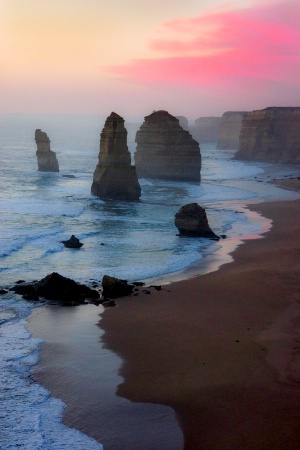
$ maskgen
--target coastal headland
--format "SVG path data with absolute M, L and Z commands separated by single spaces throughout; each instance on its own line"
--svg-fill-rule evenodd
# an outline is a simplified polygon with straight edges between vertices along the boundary
M 105 309 L 98 326 L 105 331 L 101 338 L 105 348 L 117 354 L 122 360 L 117 396 L 136 402 L 170 406 L 174 410 L 183 435 L 185 450 L 215 449 L 295 450 L 300 447 L 299 419 L 300 409 L 300 268 L 299 264 L 300 244 L 300 201 L 280 201 L 252 205 L 248 208 L 272 220 L 272 229 L 260 239 L 247 240 L 232 253 L 233 261 L 224 265 L 217 271 L 166 285 L 160 290 L 152 290 L 151 295 L 121 298 L 116 307 Z M 71 376 L 73 369 L 68 348 L 46 344 L 42 347 L 40 363 L 33 376 L 67 403 L 63 422 L 68 426 L 75 427 L 102 442 L 103 404 L 100 400 L 102 386 L 96 382 L 96 375 L 90 383 L 88 377 L 83 378 L 84 388 L 79 391 Z M 143 447 L 143 438 L 138 423 L 133 420 L 130 430 L 132 450 L 151 448 L 151 435 Z M 70 377 L 55 377 L 51 367 L 57 358 L 56 350 L 63 355 L 65 370 Z M 44 311 L 32 316 L 30 330 L 37 333 Z M 161 447 L 155 446 L 157 450 L 168 448 L 168 438 L 173 435 L 170 428 L 169 433 L 162 436 Z M 90 352 L 81 352 L 83 368 L 85 359 L 90 361 L 96 356 Z M 289 188 L 299 189 L 299 179 L 287 180 Z M 115 441 L 118 445 L 118 429 L 114 429 Z M 161 421 L 157 419 L 155 425 L 159 431 Z M 71 359 L 76 356 L 76 341 Z M 179 433 L 174 422 L 174 434 Z M 78 328 L 77 343 L 81 335 Z M 95 342 L 94 330 L 91 339 Z M 80 404 L 79 410 L 73 407 Z M 123 414 L 116 410 L 114 414 Z M 98 403 L 92 400 L 98 398 Z

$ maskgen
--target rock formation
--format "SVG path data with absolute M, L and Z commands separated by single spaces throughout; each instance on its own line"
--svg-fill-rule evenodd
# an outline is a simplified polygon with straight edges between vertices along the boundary
M 74 305 L 82 303 L 87 299 L 99 300 L 100 296 L 99 292 L 84 285 L 77 283 L 73 280 L 65 277 L 55 272 L 54 272 L 39 281 L 35 282 L 18 284 L 11 289 L 18 294 L 22 295 L 24 299 L 31 300 L 37 300 L 41 297 L 51 300 L 53 300 L 65 305 Z
M 219 130 L 218 142 L 217 147 L 219 149 L 238 149 L 239 143 L 239 137 L 241 129 L 241 123 L 244 116 L 246 112 L 236 112 L 228 111 L 230 112 L 225 112 L 222 116 L 220 125 Z
M 131 165 L 131 156 L 128 150 L 127 143 L 127 131 L 124 125 L 124 119 L 117 114 L 112 112 L 106 120 L 104 127 L 101 133 L 99 159 L 98 163 L 95 170 L 91 190 L 92 194 L 102 199 L 114 199 L 130 201 L 137 201 L 141 194 L 141 189 L 138 180 L 135 167 Z
M 160 110 L 153 113 L 146 117 L 136 136 L 137 149 L 135 153 L 135 159 L 136 169 L 139 177 L 144 178 L 150 178 L 180 181 L 200 181 L 201 157 L 199 144 L 192 138 L 191 134 L 180 126 L 178 119 L 170 114 L 166 111 Z
M 120 279 L 106 275 L 104 275 L 102 281 L 102 296 L 105 298 L 115 299 L 116 298 L 130 295 L 133 292 L 134 286 L 133 284 L 127 284 L 129 283 L 125 280 Z
M 179 124 L 184 130 L 189 131 L 190 131 L 188 120 L 185 116 L 177 116 L 175 117 L 179 120 Z
M 50 141 L 46 133 L 39 129 L 35 129 L 35 140 L 37 145 L 37 149 L 36 153 L 38 165 L 38 171 L 51 172 L 59 172 L 59 167 L 55 152 L 50 149 Z
M 195 123 L 191 127 L 191 132 L 193 137 L 200 143 L 214 143 L 218 142 L 219 129 L 221 121 L 221 117 L 200 117 L 193 122 Z
M 270 107 L 263 110 L 257 110 L 252 112 L 248 112 L 243 118 L 240 137 L 239 148 L 235 157 L 238 159 L 290 163 L 300 163 L 300 107 Z
M 73 235 L 67 240 L 61 241 L 65 246 L 65 247 L 70 248 L 81 248 L 83 245 L 84 244 L 80 242 L 78 238 Z
M 181 207 L 175 216 L 175 225 L 178 229 L 180 235 L 198 237 L 205 237 L 218 240 L 219 238 L 211 229 L 209 226 L 206 214 L 205 209 L 196 203 L 191 203 Z

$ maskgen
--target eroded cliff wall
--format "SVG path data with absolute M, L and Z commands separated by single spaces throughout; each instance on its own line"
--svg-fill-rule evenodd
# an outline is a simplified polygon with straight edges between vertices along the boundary
M 218 142 L 219 130 L 220 125 L 221 121 L 221 117 L 200 117 L 194 121 L 194 124 L 190 127 L 193 138 L 200 143 L 210 143 L 208 142 L 214 143 Z
M 239 145 L 239 137 L 241 129 L 241 123 L 244 116 L 246 112 L 240 111 L 227 111 L 222 116 L 221 121 L 219 129 L 219 133 L 217 147 L 219 149 L 238 149 Z
M 300 163 L 300 107 L 270 107 L 263 110 L 257 110 L 246 114 L 243 119 L 242 124 L 238 151 L 235 156 L 237 159 L 250 160 L 291 163 Z

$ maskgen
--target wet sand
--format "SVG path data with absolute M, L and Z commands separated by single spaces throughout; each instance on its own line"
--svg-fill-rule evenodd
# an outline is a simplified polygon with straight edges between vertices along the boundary
M 36 310 L 31 319 L 30 329 L 36 336 L 48 339 L 42 348 L 40 364 L 36 368 L 34 377 L 67 404 L 63 423 L 77 428 L 102 442 L 105 450 L 129 449 L 134 450 L 172 450 L 184 448 L 188 450 L 281 449 L 300 449 L 299 417 L 300 413 L 300 201 L 286 201 L 260 204 L 249 208 L 273 220 L 273 228 L 261 239 L 249 240 L 235 250 L 232 256 L 235 261 L 224 265 L 218 271 L 167 285 L 159 292 L 151 288 L 151 294 L 119 299 L 117 307 L 104 310 L 100 323 L 101 331 L 96 325 L 100 310 L 93 311 L 94 306 L 82 306 L 69 316 L 71 309 L 53 307 Z M 112 358 L 111 350 L 123 359 Z M 100 350 L 100 335 L 105 348 Z M 121 365 L 120 378 L 116 373 Z M 116 387 L 118 397 L 113 394 Z M 184 445 L 179 425 L 183 433 Z M 174 418 L 174 409 L 178 422 Z
M 250 207 L 274 221 L 272 229 L 264 238 L 246 242 L 233 253 L 234 262 L 222 266 L 219 271 L 169 285 L 161 291 L 153 291 L 150 296 L 122 299 L 116 309 L 106 311 L 101 321 L 101 327 L 105 332 L 103 339 L 107 347 L 121 356 L 124 361 L 121 371 L 124 381 L 118 388 L 117 394 L 134 401 L 159 403 L 171 406 L 175 410 L 184 435 L 186 450 L 263 449 L 300 449 L 299 417 L 300 410 L 300 201 L 261 204 Z

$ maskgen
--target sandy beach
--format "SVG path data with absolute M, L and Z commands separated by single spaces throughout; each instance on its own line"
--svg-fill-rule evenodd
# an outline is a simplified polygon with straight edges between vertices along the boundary
M 133 433 L 126 444 L 118 442 L 117 421 L 110 432 L 115 436 L 115 444 L 103 449 L 127 448 L 132 450 L 155 449 L 215 450 L 236 449 L 263 450 L 300 449 L 299 419 L 300 413 L 300 201 L 285 201 L 253 205 L 248 208 L 272 220 L 273 228 L 260 239 L 248 240 L 233 252 L 233 262 L 223 265 L 219 271 L 166 285 L 159 292 L 151 288 L 151 294 L 119 299 L 115 308 L 109 308 L 102 314 L 99 326 L 105 332 L 100 337 L 105 349 L 115 352 L 120 358 L 99 383 L 97 374 L 105 365 L 105 361 L 95 362 L 100 335 L 99 328 L 92 326 L 100 310 L 88 313 L 86 330 L 91 327 L 91 335 L 85 338 L 96 345 L 86 348 L 87 342 L 79 337 L 82 331 L 71 326 L 65 312 L 56 331 L 53 327 L 47 332 L 42 325 L 50 313 L 48 308 L 43 308 L 31 317 L 30 329 L 34 334 L 50 341 L 42 347 L 40 363 L 35 370 L 35 378 L 67 403 L 63 423 L 77 428 L 102 442 L 101 425 L 105 420 L 106 411 L 105 402 L 96 401 L 105 392 L 104 379 L 110 376 L 111 386 L 117 388 L 117 398 L 154 406 L 165 405 L 153 412 L 152 421 L 153 439 L 134 416 L 124 425 Z M 63 345 L 50 339 L 59 329 L 63 329 L 64 323 L 68 323 L 68 341 Z M 116 405 L 106 420 L 126 413 Z M 64 370 L 56 371 L 57 358 L 64 362 Z M 81 355 L 81 372 L 75 368 L 77 355 Z M 72 336 L 77 336 L 73 343 L 73 367 L 69 357 L 72 346 Z M 160 414 L 171 418 L 167 423 L 159 420 Z M 114 375 L 119 364 L 121 378 Z M 293 185 L 299 191 L 298 182 L 295 178 Z M 172 410 L 176 413 L 177 422 L 172 416 Z M 77 353 L 79 340 L 81 351 Z

